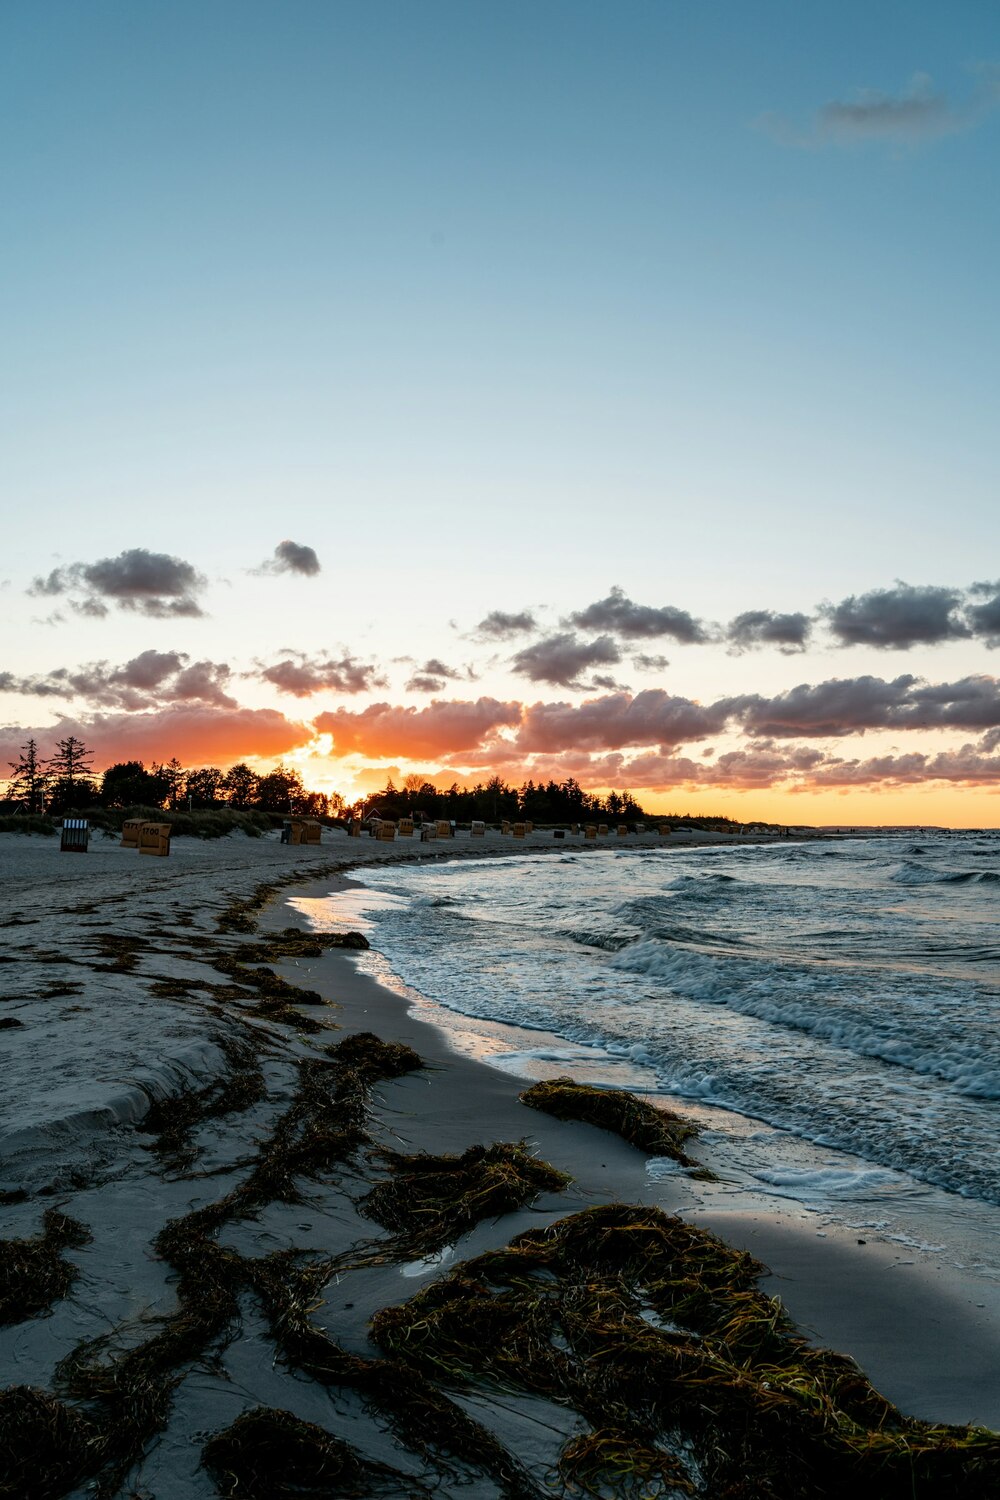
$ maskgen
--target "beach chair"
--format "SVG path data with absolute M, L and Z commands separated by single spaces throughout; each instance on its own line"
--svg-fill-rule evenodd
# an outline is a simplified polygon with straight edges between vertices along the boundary
M 435 825 L 427 824 L 422 826 L 419 839 L 423 842 L 435 840 L 438 836 L 437 828 Z
M 473 820 L 471 824 L 470 837 L 481 837 L 485 836 L 485 822 L 480 820 Z
M 609 828 L 607 824 L 602 823 L 597 825 L 597 837 L 606 837 L 609 833 Z
M 526 820 L 524 824 L 525 834 L 528 835 L 532 833 L 534 829 L 534 825 L 532 821 Z
M 437 820 L 436 825 L 437 837 L 449 838 L 453 835 L 450 821 L 446 820 Z
M 170 845 L 171 827 L 169 823 L 142 823 L 139 838 L 139 853 L 165 857 L 170 855 Z
M 89 820 L 80 818 L 63 818 L 62 823 L 60 852 L 88 852 L 89 840 Z
M 512 826 L 510 820 L 504 818 L 501 825 L 501 833 L 504 835 L 510 835 Z
M 138 849 L 140 832 L 145 820 L 139 819 L 124 820 L 122 828 L 121 847 Z
M 553 837 L 560 840 L 564 839 L 565 835 L 565 831 L 561 829 L 557 829 L 553 831 Z
M 317 820 L 306 819 L 301 822 L 301 837 L 300 842 L 307 845 L 321 845 L 322 826 Z
M 526 832 L 526 825 L 522 822 L 518 822 L 513 825 L 513 837 L 524 839 Z
M 585 840 L 596 840 L 598 830 L 596 825 L 585 825 Z
M 412 838 L 414 833 L 414 820 L 411 818 L 404 818 L 399 820 L 397 831 L 399 837 L 403 837 Z
M 623 824 L 617 826 L 617 837 L 626 837 L 628 834 L 628 826 Z
M 379 841 L 394 841 L 396 836 L 396 824 L 390 820 L 381 820 L 378 825 L 377 837 Z
M 359 838 L 362 836 L 363 828 L 361 823 L 357 821 L 352 821 L 349 826 L 348 831 L 348 836 L 352 838 Z

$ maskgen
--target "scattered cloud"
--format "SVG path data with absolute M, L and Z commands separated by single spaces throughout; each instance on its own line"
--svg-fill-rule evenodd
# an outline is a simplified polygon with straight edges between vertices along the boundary
M 595 667 L 618 664 L 621 660 L 621 652 L 613 639 L 608 634 L 586 642 L 570 632 L 563 632 L 542 639 L 516 653 L 511 660 L 514 672 L 533 681 L 568 687 L 579 686 L 584 673 Z
M 32 736 L 46 755 L 58 740 L 74 734 L 95 752 L 95 764 L 99 767 L 129 759 L 168 761 L 174 755 L 186 766 L 213 764 L 227 765 L 244 758 L 272 758 L 285 754 L 310 741 L 308 726 L 291 721 L 275 709 L 221 709 L 206 705 L 180 705 L 144 713 L 113 713 L 81 719 L 62 716 L 52 725 L 37 727 L 6 726 L 0 730 L 0 765 L 16 757 L 19 746 Z
M 974 584 L 969 591 L 970 597 L 966 610 L 966 617 L 974 634 L 984 639 L 986 645 L 991 649 L 1000 647 L 1000 582 Z
M 731 655 L 771 645 L 777 646 L 783 654 L 793 654 L 804 650 L 809 640 L 811 625 L 810 617 L 802 613 L 781 614 L 770 610 L 755 610 L 742 613 L 734 618 L 727 627 L 726 635 Z
M 352 695 L 384 687 L 386 681 L 375 664 L 361 662 L 347 653 L 338 659 L 327 656 L 310 657 L 304 653 L 288 651 L 283 659 L 267 667 L 261 667 L 256 675 L 284 693 L 298 697 L 306 697 L 321 691 L 333 691 Z
M 583 610 L 570 615 L 569 623 L 581 629 L 607 631 L 624 638 L 635 639 L 669 636 L 683 644 L 702 643 L 711 638 L 705 625 L 686 611 L 669 606 L 653 607 L 636 604 L 628 598 L 620 587 L 614 586 L 606 598 L 589 605 Z
M 669 667 L 670 663 L 666 656 L 655 654 L 646 654 L 640 653 L 631 658 L 633 667 L 637 672 L 652 671 L 662 671 Z
M 459 669 L 451 667 L 437 658 L 430 658 L 414 670 L 405 685 L 406 691 L 425 692 L 432 693 L 441 691 L 449 681 L 470 681 L 476 679 L 476 674 L 471 668 Z
M 885 649 L 906 650 L 915 645 L 932 645 L 951 640 L 968 638 L 972 632 L 959 613 L 963 595 L 959 590 L 932 586 L 912 586 L 900 581 L 894 588 L 876 590 L 860 596 L 852 596 L 835 605 L 825 606 L 822 611 L 834 635 L 843 646 L 862 645 Z
M 292 573 L 307 577 L 316 576 L 321 570 L 321 565 L 314 548 L 285 539 L 276 546 L 272 558 L 265 560 L 257 569 L 251 570 L 258 576 L 276 575 Z
M 623 692 L 585 701 L 580 706 L 567 703 L 536 703 L 527 707 L 516 742 L 519 749 L 526 752 L 556 752 L 568 748 L 600 751 L 647 744 L 671 747 L 716 734 L 724 728 L 731 713 L 728 700 L 707 708 L 684 697 L 674 697 L 659 689 L 650 689 L 633 696 Z
M 204 660 L 192 663 L 185 653 L 148 650 L 122 665 L 114 667 L 105 661 L 87 664 L 76 669 L 56 668 L 44 674 L 17 677 L 8 672 L 0 673 L 0 690 L 36 697 L 81 698 L 94 707 L 118 708 L 129 711 L 140 711 L 171 702 L 201 702 L 223 708 L 237 708 L 237 701 L 226 692 L 232 673 L 228 664 Z
M 478 625 L 474 633 L 480 639 L 486 641 L 506 641 L 518 635 L 530 633 L 537 628 L 537 622 L 533 613 L 528 610 L 512 613 L 496 610 L 489 613 Z
M 435 700 L 421 709 L 379 702 L 359 711 L 340 709 L 320 714 L 315 721 L 316 732 L 331 734 L 337 756 L 358 754 L 377 759 L 395 758 L 430 759 L 454 751 L 479 749 L 494 741 L 500 729 L 518 725 L 521 718 L 521 704 L 482 697 L 475 701 Z
M 912 146 L 976 128 L 1000 102 L 1000 72 L 992 66 L 976 68 L 977 83 L 967 99 L 954 104 L 944 92 L 935 89 L 932 79 L 925 73 L 915 73 L 903 91 L 893 94 L 870 88 L 856 90 L 850 98 L 832 100 L 820 108 L 806 128 L 799 127 L 778 113 L 763 114 L 756 124 L 780 144 L 799 147 L 850 146 L 872 142 L 898 146 Z
M 75 563 L 52 570 L 47 577 L 36 577 L 28 591 L 29 595 L 40 597 L 64 596 L 71 609 L 79 615 L 102 619 L 109 613 L 109 604 L 153 618 L 198 617 L 204 614 L 197 597 L 207 581 L 188 561 L 169 555 L 151 552 L 141 547 L 122 551 L 117 557 L 101 559 L 91 564 Z
M 1000 681 L 988 675 L 969 676 L 952 683 L 929 684 L 909 674 L 889 681 L 869 676 L 847 679 L 833 679 L 817 685 L 804 684 L 771 698 L 752 696 L 728 701 L 731 715 L 753 734 L 778 738 L 803 735 L 821 738 L 861 734 L 872 729 L 957 730 L 984 730 L 1000 725 Z

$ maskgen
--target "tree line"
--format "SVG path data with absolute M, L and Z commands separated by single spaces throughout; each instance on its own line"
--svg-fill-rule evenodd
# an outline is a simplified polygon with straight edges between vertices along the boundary
M 209 810 L 217 807 L 314 817 L 360 818 L 374 811 L 391 820 L 414 815 L 465 822 L 529 819 L 541 825 L 605 820 L 632 823 L 649 817 L 629 791 L 611 791 L 604 797 L 584 791 L 575 779 L 534 783 L 530 779 L 517 789 L 497 777 L 470 787 L 455 784 L 443 789 L 417 775 L 407 775 L 399 788 L 389 779 L 384 787 L 349 806 L 339 794 L 307 791 L 297 771 L 281 765 L 263 775 L 241 762 L 224 771 L 218 767 L 183 768 L 176 757 L 164 763 L 132 760 L 111 764 L 99 778 L 92 770 L 94 753 L 72 734 L 57 742 L 55 755 L 43 757 L 34 738 L 29 739 L 11 768 L 6 802 L 33 814 L 57 814 L 88 807 Z M 656 821 L 677 824 L 730 824 L 732 819 L 656 815 Z
M 114 763 L 98 778 L 92 770 L 93 752 L 73 735 L 57 742 L 56 754 L 44 759 L 34 738 L 28 740 L 16 762 L 8 762 L 13 774 L 8 780 L 7 803 L 22 806 L 26 812 L 60 814 L 89 807 L 205 810 L 221 806 L 279 814 L 288 813 L 314 817 L 339 816 L 345 806 L 340 796 L 306 791 L 298 773 L 281 765 L 263 776 L 242 762 L 225 771 L 217 767 L 183 768 L 176 758 L 147 767 L 139 759 Z

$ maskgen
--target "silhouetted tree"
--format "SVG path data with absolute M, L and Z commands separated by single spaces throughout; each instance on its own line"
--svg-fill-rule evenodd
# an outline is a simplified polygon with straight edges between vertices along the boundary
M 121 808 L 136 806 L 160 809 L 167 799 L 170 788 L 168 780 L 163 776 L 161 768 L 155 767 L 148 772 L 140 760 L 114 764 L 104 772 L 101 785 L 100 800 L 106 807 Z
M 185 779 L 184 794 L 189 798 L 192 808 L 207 808 L 219 804 L 224 773 L 217 767 L 204 767 L 188 772 Z
M 96 798 L 97 787 L 89 775 L 94 754 L 76 736 L 70 735 L 65 739 L 58 741 L 56 753 L 46 764 L 51 778 L 50 809 L 59 812 L 87 805 Z
M 242 809 L 250 808 L 257 801 L 260 776 L 244 763 L 238 763 L 229 769 L 222 782 L 222 789 L 228 803 L 235 808 Z
M 17 761 L 8 763 L 14 773 L 9 782 L 8 799 L 23 801 L 29 813 L 40 813 L 44 811 L 45 793 L 49 778 L 44 762 L 39 758 L 36 740 L 30 737 L 26 744 L 20 747 L 21 753 Z

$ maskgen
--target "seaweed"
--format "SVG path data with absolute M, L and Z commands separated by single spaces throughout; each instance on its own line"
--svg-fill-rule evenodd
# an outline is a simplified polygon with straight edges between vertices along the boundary
M 602 1089 L 579 1083 L 567 1076 L 554 1079 L 538 1083 L 521 1093 L 520 1102 L 564 1120 L 584 1121 L 616 1134 L 648 1155 L 668 1156 L 686 1166 L 696 1166 L 680 1147 L 698 1131 L 692 1123 L 669 1111 L 648 1104 L 627 1091 Z
M 657 1209 L 610 1204 L 516 1237 L 507 1248 L 467 1262 L 402 1305 L 376 1313 L 371 1332 L 385 1354 L 427 1378 L 460 1384 L 485 1381 L 570 1405 L 591 1424 L 591 1435 L 566 1445 L 559 1465 L 564 1480 L 597 1493 L 629 1494 L 626 1484 L 601 1491 L 623 1455 L 635 1455 L 627 1479 L 643 1493 L 672 1493 L 688 1486 L 731 1500 L 832 1500 L 862 1486 L 886 1500 L 961 1494 L 964 1500 L 986 1500 L 1000 1486 L 1000 1436 L 977 1429 L 937 1426 L 906 1418 L 873 1388 L 852 1360 L 807 1345 L 778 1303 L 755 1287 L 762 1268 L 752 1257 Z
M 220 1037 L 216 1040 L 228 1063 L 226 1074 L 200 1089 L 186 1091 L 152 1103 L 141 1126 L 142 1132 L 156 1136 L 150 1148 L 160 1159 L 164 1168 L 176 1173 L 190 1167 L 197 1154 L 191 1138 L 195 1128 L 206 1120 L 244 1111 L 266 1096 L 263 1074 L 253 1050 L 248 1044 L 229 1037 Z
M 509 1500 L 537 1500 L 540 1492 L 516 1457 L 491 1433 L 414 1368 L 393 1359 L 370 1359 L 345 1351 L 328 1333 L 314 1325 L 308 1318 L 331 1274 L 332 1264 L 322 1261 L 301 1265 L 295 1252 L 279 1252 L 253 1264 L 253 1283 L 285 1363 L 327 1387 L 351 1387 L 388 1418 L 399 1437 L 427 1461 L 454 1475 L 454 1464 L 491 1475 Z
M 564 1447 L 559 1459 L 558 1470 L 564 1491 L 567 1495 L 611 1496 L 618 1500 L 653 1500 L 697 1493 L 678 1458 L 662 1449 L 646 1446 L 627 1433 L 613 1429 L 603 1428 L 573 1437 Z
M 66 1295 L 79 1273 L 75 1266 L 62 1258 L 63 1249 L 85 1245 L 91 1240 L 90 1232 L 77 1221 L 54 1209 L 48 1209 L 42 1217 L 42 1235 L 25 1239 L 0 1240 L 0 1325 L 19 1323 L 49 1308 L 53 1302 Z
M 384 1149 L 377 1154 L 393 1174 L 375 1187 L 360 1203 L 360 1212 L 388 1228 L 408 1254 L 430 1253 L 453 1241 L 483 1219 L 495 1218 L 523 1207 L 543 1191 L 561 1191 L 571 1179 L 531 1154 L 525 1142 L 473 1146 L 461 1155 L 405 1155 Z
M 149 948 L 146 939 L 126 934 L 110 933 L 93 934 L 99 956 L 111 960 L 106 966 L 93 966 L 96 972 L 107 972 L 130 973 L 135 970 L 140 954 Z
M 0 1390 L 0 1500 L 55 1500 L 92 1469 L 92 1446 L 97 1433 L 94 1425 L 85 1414 L 62 1403 L 46 1392 L 28 1386 L 13 1386 Z
M 429 1493 L 424 1485 L 395 1469 L 361 1456 L 353 1447 L 324 1429 L 282 1410 L 258 1407 L 241 1415 L 232 1425 L 208 1441 L 202 1449 L 202 1465 L 213 1474 L 220 1496 L 236 1500 L 331 1500 L 331 1496 L 364 1497 L 383 1493 L 395 1496 Z

